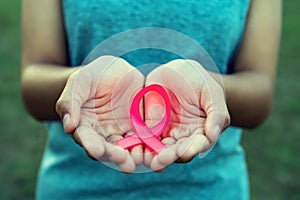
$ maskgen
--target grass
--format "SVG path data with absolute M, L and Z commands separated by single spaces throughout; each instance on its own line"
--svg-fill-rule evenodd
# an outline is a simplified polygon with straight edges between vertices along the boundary
M 300 5 L 300 1 L 285 1 L 283 26 L 282 43 L 278 68 L 276 92 L 273 112 L 265 124 L 253 131 L 245 131 L 242 142 L 247 154 L 247 158 L 251 188 L 251 199 L 300 199 L 300 160 L 299 154 L 300 128 L 299 120 L 300 108 L 300 85 L 298 81 L 300 57 L 300 29 L 299 25 L 300 13 L 298 9 Z M 0 124 L 1 128 L 0 135 L 0 179 L 0 199 L 32 199 L 34 195 L 35 182 L 38 168 L 46 138 L 46 132 L 44 126 L 31 118 L 22 106 L 19 88 L 20 67 L 20 1 L 1 0 L 0 5 L 0 111 Z

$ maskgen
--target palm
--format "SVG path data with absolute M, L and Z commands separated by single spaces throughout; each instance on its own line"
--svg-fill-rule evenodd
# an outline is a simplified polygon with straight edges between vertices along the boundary
M 117 164 L 122 171 L 133 171 L 135 167 L 142 161 L 142 158 L 128 152 L 115 145 L 116 140 L 120 139 L 125 135 L 132 132 L 129 117 L 129 104 L 131 96 L 135 91 L 143 86 L 144 78 L 139 72 L 123 60 L 110 56 L 105 57 L 101 57 L 92 63 L 83 68 L 74 76 L 70 78 L 61 98 L 70 96 L 71 92 L 73 109 L 74 120 L 77 125 L 73 137 L 86 151 L 89 156 L 95 159 L 103 161 L 110 161 Z M 140 147 L 136 147 L 132 152 L 140 151 Z
M 155 170 L 161 169 L 175 161 L 180 161 L 185 162 L 190 160 L 198 153 L 207 150 L 217 139 L 206 133 L 210 127 L 206 124 L 207 120 L 206 114 L 212 113 L 211 112 L 208 107 L 214 107 L 216 103 L 225 109 L 224 118 L 227 113 L 225 102 L 215 102 L 207 92 L 211 89 L 218 92 L 215 94 L 216 98 L 224 99 L 223 93 L 215 88 L 214 83 L 209 83 L 209 77 L 200 76 L 199 73 L 189 62 L 181 60 L 177 60 L 162 66 L 153 71 L 147 78 L 147 84 L 159 83 L 169 90 L 169 97 L 172 105 L 171 118 L 168 127 L 162 135 L 162 142 L 166 144 L 168 147 L 156 155 L 148 153 L 146 156 L 145 160 L 149 167 Z M 162 107 L 152 105 L 163 105 L 163 100 L 157 93 L 151 93 L 146 96 L 145 105 L 145 111 L 146 121 L 149 123 L 159 120 L 163 115 L 163 111 Z M 211 88 L 207 88 L 208 83 Z
M 156 155 L 145 148 L 144 157 L 142 146 L 135 146 L 130 152 L 115 145 L 116 141 L 128 134 L 133 134 L 129 116 L 130 104 L 135 93 L 144 86 L 144 76 L 124 60 L 110 56 L 103 56 L 71 75 L 63 92 L 57 103 L 57 111 L 63 119 L 64 128 L 66 132 L 73 133 L 74 140 L 83 147 L 91 158 L 103 161 L 110 161 L 118 165 L 122 171 L 131 172 L 144 160 L 145 165 L 155 170 L 163 168 L 176 160 L 185 162 L 191 160 L 197 153 L 205 151 L 216 141 L 222 129 L 227 127 L 230 119 L 226 106 L 223 90 L 208 74 L 199 64 L 193 61 L 176 60 L 160 67 L 150 73 L 145 84 L 157 83 L 167 88 L 171 102 L 171 117 L 168 126 L 160 138 L 168 147 Z M 162 99 L 158 94 L 150 93 L 145 96 L 145 116 L 146 122 L 150 127 L 163 117 L 164 112 Z

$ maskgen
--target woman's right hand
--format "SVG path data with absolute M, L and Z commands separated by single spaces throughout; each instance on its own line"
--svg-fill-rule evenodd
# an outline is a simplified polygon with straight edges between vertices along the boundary
M 56 105 L 56 110 L 62 120 L 65 132 L 70 133 L 75 142 L 84 148 L 87 155 L 93 159 L 101 161 L 107 161 L 115 163 L 119 167 L 121 171 L 128 172 L 133 172 L 136 166 L 143 163 L 143 151 L 142 146 L 136 146 L 130 152 L 121 148 L 115 144 L 116 141 L 133 132 L 131 126 L 129 115 L 130 103 L 132 99 L 132 94 L 143 87 L 144 83 L 144 76 L 138 70 L 133 67 L 123 59 L 111 56 L 102 56 L 89 64 L 79 69 L 70 76 L 64 89 Z

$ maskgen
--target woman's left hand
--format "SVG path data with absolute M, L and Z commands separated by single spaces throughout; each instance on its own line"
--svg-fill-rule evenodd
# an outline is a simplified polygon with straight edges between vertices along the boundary
M 230 123 L 230 117 L 227 108 L 223 89 L 198 62 L 191 60 L 174 60 L 159 67 L 150 73 L 146 79 L 146 85 L 155 84 L 159 84 L 167 89 L 171 103 L 171 117 L 167 128 L 161 136 L 161 141 L 168 146 L 157 154 L 151 153 L 146 147 L 144 158 L 145 165 L 158 172 L 174 162 L 188 162 L 194 158 L 197 154 L 205 151 L 213 147 L 222 131 L 228 127 Z M 145 115 L 146 123 L 150 126 L 155 124 L 161 119 L 164 114 L 163 104 L 163 99 L 156 93 L 148 93 L 145 98 Z

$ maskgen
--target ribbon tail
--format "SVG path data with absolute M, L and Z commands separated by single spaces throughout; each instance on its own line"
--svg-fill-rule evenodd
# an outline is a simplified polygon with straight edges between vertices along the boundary
M 123 149 L 127 149 L 129 148 L 143 143 L 142 140 L 140 140 L 137 136 L 133 135 L 132 136 L 128 136 L 119 140 L 116 142 L 118 146 L 122 147 Z
M 140 139 L 151 149 L 157 153 L 158 153 L 163 149 L 167 147 L 162 143 L 162 142 L 157 139 L 151 131 L 150 129 L 145 126 L 139 126 L 135 124 L 134 123 L 134 127 L 135 131 Z

